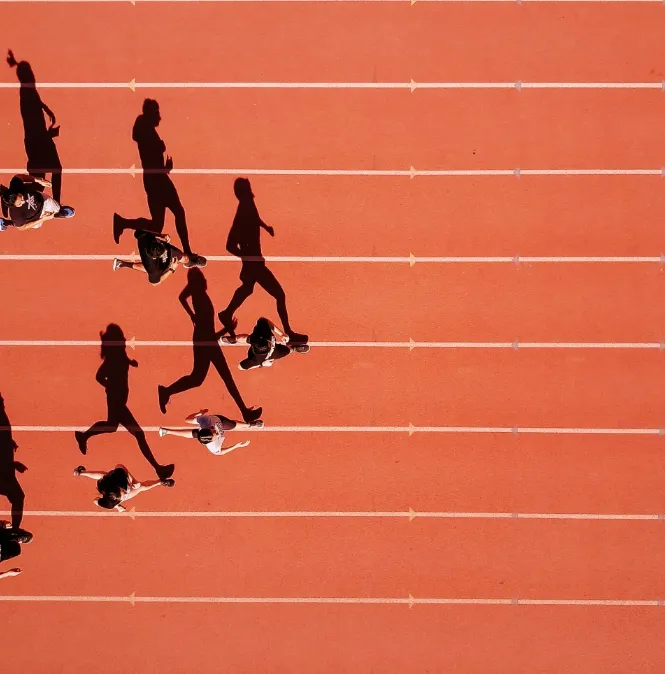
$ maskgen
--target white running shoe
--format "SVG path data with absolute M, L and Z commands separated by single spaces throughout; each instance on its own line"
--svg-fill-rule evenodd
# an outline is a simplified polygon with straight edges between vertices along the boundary
M 120 267 L 121 269 L 121 262 L 119 259 L 115 258 L 113 261 L 113 271 L 117 271 Z

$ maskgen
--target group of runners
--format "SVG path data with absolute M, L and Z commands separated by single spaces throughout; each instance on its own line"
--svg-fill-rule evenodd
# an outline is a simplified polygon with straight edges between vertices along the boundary
M 308 337 L 295 332 L 289 327 L 283 290 L 264 262 L 257 239 L 261 226 L 273 235 L 275 231 L 260 220 L 254 204 L 249 181 L 239 178 L 234 185 L 240 204 L 238 211 L 243 218 L 248 216 L 257 228 L 249 249 L 230 235 L 227 249 L 242 259 L 241 284 L 234 294 L 229 306 L 218 314 L 222 327 L 218 339 L 219 345 L 243 344 L 248 347 L 247 356 L 239 364 L 239 369 L 246 370 L 269 367 L 292 352 L 305 353 L 309 352 Z M 0 231 L 38 229 L 51 219 L 69 219 L 75 217 L 75 208 L 61 204 L 45 192 L 53 186 L 48 179 L 31 175 L 18 175 L 11 179 L 8 187 L 0 186 L 0 201 L 2 208 Z M 143 272 L 151 285 L 161 284 L 174 274 L 180 265 L 190 270 L 190 276 L 208 264 L 206 258 L 191 251 L 187 239 L 182 250 L 175 246 L 168 235 L 158 231 L 134 229 L 141 262 L 114 258 L 113 272 L 124 268 Z M 187 427 L 159 427 L 159 437 L 170 435 L 197 440 L 214 455 L 221 456 L 249 444 L 249 439 L 224 446 L 227 432 L 263 427 L 260 409 L 246 409 L 243 422 L 203 409 L 186 417 Z M 154 461 L 159 479 L 138 481 L 124 465 L 117 465 L 111 472 L 91 471 L 80 465 L 74 471 L 74 476 L 95 479 L 98 494 L 93 503 L 102 508 L 122 512 L 126 510 L 125 503 L 139 494 L 157 487 L 174 487 L 173 465 L 162 467 Z M 259 318 L 250 333 L 236 334 L 235 311 L 252 292 L 257 282 L 275 297 L 284 331 L 264 316 Z M 109 419 L 93 425 L 87 432 L 76 432 L 76 440 L 82 454 L 86 455 L 88 438 L 97 433 L 110 432 L 108 426 L 123 424 L 136 436 L 140 444 L 146 439 L 126 406 L 128 391 L 125 381 L 117 401 L 109 399 Z M 0 522 L 0 561 L 16 557 L 20 552 L 20 545 L 32 541 L 32 534 L 7 522 Z M 109 391 L 107 380 L 136 363 L 127 358 L 126 368 L 112 367 L 113 372 L 98 373 L 98 379 Z M 128 228 L 117 214 L 113 224 L 114 240 L 118 243 L 121 234 Z M 164 413 L 168 400 L 168 389 L 159 386 L 159 405 Z M 0 578 L 18 575 L 21 571 L 16 568 L 0 572 Z
M 158 101 L 146 99 L 133 127 L 132 138 L 137 143 L 150 218 L 126 219 L 114 213 L 112 227 L 115 244 L 128 229 L 134 232 L 140 260 L 113 259 L 112 270 L 130 269 L 141 272 L 151 285 L 164 284 L 181 266 L 188 269 L 188 284 L 178 297 L 194 323 L 194 370 L 169 386 L 158 386 L 158 403 L 163 414 L 172 395 L 201 385 L 211 364 L 216 367 L 241 411 L 243 422 L 203 409 L 186 417 L 186 427 L 159 427 L 159 437 L 170 435 L 199 441 L 214 455 L 221 456 L 248 445 L 250 440 L 224 445 L 227 432 L 263 427 L 262 408 L 247 408 L 230 376 L 220 346 L 241 343 L 248 347 L 247 356 L 238 364 L 241 371 L 269 367 L 292 352 L 308 353 L 308 336 L 295 332 L 290 325 L 283 288 L 266 264 L 261 251 L 260 234 L 262 230 L 274 237 L 275 231 L 260 218 L 250 183 L 246 178 L 236 178 L 233 189 L 239 203 L 226 246 L 227 252 L 241 259 L 240 283 L 226 308 L 217 314 L 223 329 L 216 331 L 213 305 L 206 291 L 207 283 L 201 271 L 207 264 L 207 259 L 191 250 L 184 209 L 170 175 L 174 165 L 158 132 L 161 116 Z M 75 218 L 75 208 L 61 204 L 62 170 L 54 140 L 59 134 L 55 116 L 38 94 L 30 63 L 16 60 L 10 50 L 7 61 L 19 79 L 28 169 L 25 175 L 14 175 L 8 186 L 0 185 L 0 237 L 12 235 L 6 232 L 39 229 L 48 221 Z M 115 432 L 120 424 L 126 427 L 157 474 L 157 479 L 139 482 L 123 464 L 110 471 L 91 471 L 80 465 L 74 471 L 74 476 L 95 479 L 98 493 L 94 503 L 101 508 L 123 512 L 125 502 L 144 492 L 159 487 L 174 487 L 174 464 L 160 465 L 153 456 L 144 433 L 128 407 L 128 370 L 138 364 L 126 354 L 123 332 L 113 323 L 102 335 L 102 363 L 95 378 L 107 391 L 108 419 L 94 423 L 87 431 L 76 431 L 75 439 L 81 453 L 86 456 L 88 439 L 101 433 Z M 0 437 L 0 460 L 5 454 L 8 482 L 0 490 L 12 503 L 12 522 L 0 522 L 0 562 L 20 555 L 20 545 L 31 542 L 34 535 L 21 528 L 24 496 L 15 476 L 16 466 L 22 466 L 13 459 L 17 447 L 12 438 L 8 419 L 4 418 L 5 437 Z M 275 299 L 282 330 L 264 316 L 258 319 L 251 333 L 236 334 L 236 312 L 258 284 Z M 166 209 L 172 212 L 181 248 L 176 247 L 164 230 Z M 0 572 L 0 578 L 15 576 L 21 571 L 17 568 Z M 47 128 L 44 115 L 48 116 L 50 124 Z

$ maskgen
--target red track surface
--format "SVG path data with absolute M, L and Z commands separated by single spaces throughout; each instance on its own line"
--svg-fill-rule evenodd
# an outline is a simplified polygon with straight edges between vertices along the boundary
M 75 516 L 93 510 L 94 483 L 70 477 L 81 457 L 71 431 L 15 431 L 26 499 L 25 525 L 36 537 L 20 558 L 21 577 L 2 581 L 2 595 L 41 597 L 224 597 L 656 600 L 665 598 L 662 521 L 378 518 L 141 517 L 142 512 L 390 512 L 659 514 L 665 511 L 663 438 L 657 436 L 252 432 L 250 447 L 218 459 L 193 442 L 147 434 L 158 460 L 176 464 L 175 490 L 156 490 L 136 500 L 137 518 Z M 656 4 L 326 3 L 258 3 L 34 4 L 25 12 L 33 27 L 7 46 L 31 64 L 39 82 L 423 82 L 656 82 L 663 78 L 665 14 Z M 665 100 L 661 91 L 319 90 L 43 89 L 39 91 L 62 124 L 57 146 L 64 168 L 124 169 L 140 164 L 130 130 L 146 96 L 158 99 L 163 120 L 158 130 L 179 169 L 455 169 L 658 168 L 663 165 Z M 35 602 L 3 602 L 3 673 L 83 672 L 110 666 L 118 672 L 437 672 L 661 672 L 665 667 L 663 608 L 616 606 L 366 605 Z M 266 256 L 657 256 L 665 250 L 663 186 L 660 177 L 270 177 L 251 178 L 258 208 L 277 236 L 262 238 Z M 418 350 L 351 347 L 313 349 L 307 357 L 291 357 L 267 371 L 238 372 L 242 349 L 223 350 L 246 404 L 263 406 L 266 426 L 424 426 L 662 428 L 664 357 L 658 350 Z M 269 263 L 285 289 L 293 326 L 315 341 L 659 342 L 665 338 L 664 274 L 657 264 L 486 264 L 290 263 Z M 110 261 L 1 260 L 2 340 L 94 340 L 111 321 L 137 340 L 190 340 L 192 326 L 177 300 L 185 272 L 155 289 L 133 272 L 112 273 Z M 86 427 L 105 414 L 104 392 L 95 382 L 98 347 L 4 346 L 0 348 L 0 388 L 12 426 Z M 75 221 L 48 223 L 40 231 L 0 233 L 0 255 L 128 255 L 135 241 L 128 232 L 116 247 L 110 231 L 114 211 L 131 218 L 149 215 L 140 175 L 63 175 L 63 201 L 78 208 Z M 138 346 L 130 376 L 130 408 L 143 426 L 176 425 L 201 406 L 235 417 L 239 413 L 214 369 L 201 387 L 173 397 L 165 418 L 157 407 L 157 388 L 191 371 L 191 347 Z M 236 206 L 232 176 L 174 176 L 196 252 L 221 256 Z M 128 433 L 91 438 L 86 467 L 100 471 L 122 461 L 141 479 L 151 472 Z M 17 90 L 2 89 L 1 169 L 26 165 Z M 211 262 L 205 272 L 211 301 L 220 311 L 238 285 L 239 263 Z M 258 288 L 237 314 L 244 330 L 263 312 L 276 319 L 273 300 Z M 5 68 L 0 81 L 15 82 L 15 71 Z M 51 518 L 29 511 L 68 511 Z M 175 238 L 171 215 L 165 229 Z

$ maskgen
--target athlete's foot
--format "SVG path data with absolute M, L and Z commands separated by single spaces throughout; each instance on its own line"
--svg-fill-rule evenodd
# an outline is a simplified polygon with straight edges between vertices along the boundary
M 117 271 L 117 270 L 126 266 L 127 266 L 125 262 L 119 259 L 115 258 L 113 261 L 113 271 Z
M 188 269 L 193 267 L 202 268 L 206 267 L 207 263 L 207 259 L 204 257 L 193 253 L 191 253 L 184 258 L 183 266 Z
M 116 213 L 114 213 L 113 220 L 113 237 L 116 244 L 119 244 L 120 237 L 124 230 L 122 223 L 122 218 Z
M 60 211 L 53 217 L 60 219 L 68 219 L 74 217 L 76 212 L 74 208 L 69 206 L 61 206 Z
M 85 467 L 81 465 L 74 469 L 73 475 L 74 473 L 74 476 L 80 476 L 82 472 L 86 471 L 85 470 Z
M 75 437 L 79 447 L 80 452 L 84 455 L 87 453 L 87 440 L 84 433 L 80 431 L 75 431 Z
M 163 437 L 167 435 L 167 431 L 165 428 L 161 427 L 158 430 L 159 437 Z
M 166 388 L 166 387 L 160 385 L 158 388 L 158 392 L 159 406 L 162 413 L 165 414 L 166 412 L 166 407 L 169 403 L 170 397 Z
M 161 484 L 166 487 L 174 487 L 175 485 L 175 480 L 171 479 L 165 479 L 161 481 Z
M 171 478 L 174 472 L 175 467 L 173 463 L 165 466 L 159 466 L 156 471 L 158 476 L 161 480 L 165 480 Z
M 11 530 L 13 536 L 19 544 L 27 544 L 31 543 L 33 539 L 33 534 L 18 527 Z
M 226 332 L 228 332 L 229 336 L 235 339 L 235 328 L 237 325 L 237 321 L 234 321 L 233 315 L 226 310 L 225 310 L 218 313 L 218 318 L 220 321 Z
M 258 420 L 249 423 L 249 426 L 253 428 L 262 428 L 264 427 L 264 423 L 262 420 Z
M 308 335 L 298 333 L 294 332 L 288 332 L 287 334 L 289 338 L 289 344 L 306 344 L 308 341 Z
M 243 418 L 246 423 L 251 423 L 259 420 L 262 414 L 262 406 L 257 408 L 250 408 L 243 411 Z
M 253 369 L 257 369 L 263 366 L 263 364 L 258 364 L 246 366 L 245 366 L 242 362 L 238 364 L 238 369 L 242 371 L 248 371 Z
M 309 352 L 311 347 L 307 344 L 297 344 L 292 347 L 292 351 L 296 352 L 297 353 L 305 354 Z
M 4 219 L 0 217 L 0 231 L 5 231 L 8 227 L 5 220 Z

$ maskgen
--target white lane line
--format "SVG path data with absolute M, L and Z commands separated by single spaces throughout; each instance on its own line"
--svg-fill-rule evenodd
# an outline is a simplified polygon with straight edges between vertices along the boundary
M 631 263 L 635 264 L 654 263 L 665 265 L 665 255 L 651 256 L 478 256 L 416 256 L 412 254 L 408 256 L 283 256 L 247 257 L 246 261 L 255 261 L 262 260 L 273 263 L 345 263 L 390 264 L 408 264 L 412 266 L 423 263 L 430 264 L 548 264 Z M 124 255 L 118 252 L 118 255 L 73 254 L 0 254 L 0 261 L 10 262 L 51 261 L 96 261 L 111 262 L 115 257 L 128 258 L 137 258 L 135 254 Z M 240 258 L 230 255 L 209 255 L 205 258 L 210 262 L 241 263 Z
M 245 430 L 260 433 L 272 432 L 283 433 L 407 433 L 411 435 L 418 433 L 475 434 L 515 434 L 572 435 L 650 435 L 665 436 L 665 429 L 653 428 L 590 428 L 524 427 L 488 427 L 470 426 L 466 427 L 438 426 L 422 426 L 408 425 L 406 426 L 266 426 L 260 429 L 252 428 Z M 12 425 L 11 428 L 0 427 L 0 430 L 11 430 L 15 432 L 63 432 L 72 433 L 78 430 L 84 431 L 88 427 L 80 426 L 62 426 Z M 143 431 L 155 432 L 159 431 L 159 426 L 142 426 Z M 128 432 L 122 427 L 117 430 L 123 432 Z
M 581 350 L 585 349 L 598 350 L 665 350 L 665 341 L 657 342 L 479 342 L 421 342 L 411 340 L 398 342 L 340 341 L 311 341 L 307 343 L 312 347 L 321 348 L 366 348 L 389 349 L 407 349 L 411 351 L 417 349 L 506 349 Z M 102 343 L 98 340 L 0 340 L 0 347 L 90 347 L 99 348 Z M 211 346 L 218 345 L 216 341 L 166 340 L 139 340 L 132 338 L 122 342 L 109 342 L 110 345 L 127 346 L 133 349 L 141 347 L 176 348 L 190 348 L 194 345 Z M 222 344 L 223 348 L 246 348 L 245 344 Z
M 663 81 L 647 82 L 525 82 L 521 81 L 505 82 L 416 82 L 412 80 L 405 82 L 241 82 L 142 82 L 133 80 L 122 82 L 40 82 L 31 86 L 22 85 L 18 82 L 0 82 L 0 89 L 18 89 L 25 88 L 48 89 L 121 89 L 134 91 L 140 89 L 259 89 L 292 90 L 296 89 L 315 90 L 404 90 L 412 92 L 419 90 L 512 90 L 519 91 L 523 89 L 548 90 L 664 90 Z
M 313 518 L 388 519 L 408 519 L 412 521 L 417 518 L 453 520 L 458 519 L 523 520 L 601 521 L 660 521 L 664 519 L 663 514 L 610 514 L 588 513 L 522 513 L 500 512 L 428 512 L 411 510 L 407 511 L 225 511 L 185 511 L 181 512 L 157 511 L 138 511 L 134 507 L 123 516 L 133 518 L 169 518 L 216 519 L 239 518 L 309 519 Z M 23 511 L 25 517 L 65 518 L 118 517 L 118 513 L 102 511 Z M 0 511 L 0 516 L 9 516 L 11 511 Z
M 0 0 L 0 3 L 42 3 L 46 2 L 53 3 L 123 3 L 128 2 L 134 5 L 138 3 L 187 2 L 194 2 L 199 3 L 203 2 L 222 3 L 296 3 L 300 4 L 313 3 L 350 3 L 361 2 L 386 3 L 397 3 L 414 5 L 424 3 L 478 3 L 489 4 L 502 3 L 521 4 L 525 1 L 527 5 L 533 2 L 538 3 L 576 3 L 580 2 L 585 4 L 602 3 L 659 3 L 663 0 Z
M 308 176 L 395 177 L 487 177 L 510 176 L 518 178 L 525 176 L 665 176 L 665 168 L 625 169 L 524 169 L 520 168 L 508 169 L 448 169 L 422 170 L 411 167 L 407 169 L 276 169 L 242 168 L 175 168 L 170 171 L 170 175 L 253 175 L 276 176 Z M 133 177 L 145 172 L 141 169 L 132 166 L 128 168 L 65 168 L 60 172 L 70 175 L 129 175 Z M 0 168 L 0 174 L 7 175 L 25 173 L 25 168 Z M 35 169 L 34 172 L 52 172 L 52 168 Z M 164 170 L 149 170 L 144 173 L 163 174 Z
M 555 606 L 640 607 L 655 607 L 663 605 L 663 600 L 570 599 L 472 598 L 417 598 L 411 595 L 404 597 L 216 597 L 172 596 L 139 596 L 133 593 L 128 596 L 84 596 L 62 595 L 0 595 L 0 602 L 20 602 L 33 603 L 37 602 L 68 603 L 128 603 L 134 606 L 138 604 L 292 604 L 337 605 L 400 605 L 412 608 L 417 605 L 454 605 Z

